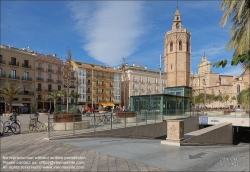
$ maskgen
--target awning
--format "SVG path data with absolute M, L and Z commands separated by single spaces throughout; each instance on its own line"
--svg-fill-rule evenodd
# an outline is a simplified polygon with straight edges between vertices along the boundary
M 12 102 L 12 106 L 16 106 L 20 107 L 25 106 L 21 103 L 15 102 Z M 10 105 L 9 102 L 8 105 Z
M 108 102 L 104 103 L 101 103 L 102 106 L 115 106 L 114 103 Z
M 31 90 L 30 86 L 26 86 L 25 84 L 24 89 L 24 91 L 28 91 L 31 92 Z

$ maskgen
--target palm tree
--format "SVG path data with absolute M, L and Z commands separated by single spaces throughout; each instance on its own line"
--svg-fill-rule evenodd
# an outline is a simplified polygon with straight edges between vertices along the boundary
M 250 16 L 250 1 L 248 0 L 237 0 L 239 1 L 233 0 L 231 1 L 227 0 L 223 0 L 222 4 L 221 4 L 220 8 L 225 11 L 223 15 L 220 23 L 222 27 L 224 27 L 228 21 L 229 17 L 233 16 L 232 21 L 232 25 L 230 28 L 230 34 L 233 38 L 228 42 L 227 47 L 229 50 L 234 49 L 235 51 L 235 55 L 243 54 L 244 53 L 249 50 L 249 46 Z
M 17 85 L 13 86 L 8 87 L 10 88 L 4 87 L 0 87 L 0 91 L 2 95 L 3 93 L 6 97 L 7 96 L 10 106 L 9 105 L 9 110 L 11 113 L 12 107 L 12 103 L 14 100 L 14 96 L 18 94 L 19 94 L 19 93 L 21 90 L 19 86 Z
M 73 92 L 75 91 L 71 92 L 70 96 L 71 94 L 71 98 L 72 96 L 75 100 L 75 104 L 78 104 L 78 99 L 80 96 L 81 95 L 77 92 Z
M 249 46 L 250 42 L 249 40 L 250 34 L 249 36 L 250 30 L 250 1 L 248 0 L 223 0 L 221 6 L 220 5 L 221 10 L 225 10 L 220 23 L 223 28 L 226 24 L 229 18 L 232 17 L 232 25 L 230 28 L 230 34 L 232 38 L 231 39 L 227 44 L 226 48 L 230 50 L 234 49 L 234 54 L 231 65 L 233 66 L 237 66 L 239 62 L 243 65 L 244 68 L 250 68 L 250 60 L 249 56 L 250 52 Z M 221 67 L 225 67 L 227 63 L 227 60 L 223 60 L 218 62 L 214 63 L 214 66 L 218 67 L 223 66 Z
M 54 103 L 54 109 L 55 111 L 56 103 L 57 99 L 61 96 L 59 96 L 59 91 L 56 91 L 48 93 L 47 97 L 48 99 L 52 99 Z

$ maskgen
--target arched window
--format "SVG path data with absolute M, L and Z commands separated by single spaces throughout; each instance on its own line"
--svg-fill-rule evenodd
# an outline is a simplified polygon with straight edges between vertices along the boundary
M 177 20 L 179 20 L 179 17 L 177 15 Z
M 180 39 L 179 44 L 179 50 L 182 50 L 182 41 Z
M 179 23 L 176 24 L 176 29 L 179 29 Z
M 173 42 L 171 42 L 170 45 L 170 51 L 173 51 Z
M 186 50 L 189 51 L 189 42 L 187 42 L 186 45 L 186 47 L 187 45 Z
M 237 93 L 240 93 L 240 85 L 237 85 Z

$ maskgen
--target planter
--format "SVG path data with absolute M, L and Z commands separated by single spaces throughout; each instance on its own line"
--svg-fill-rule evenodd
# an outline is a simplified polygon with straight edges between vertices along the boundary
M 119 111 L 115 112 L 115 117 L 120 118 L 125 118 L 126 115 L 126 118 L 135 117 L 135 112 L 131 111 L 126 111 L 128 112 L 124 111 Z
M 82 115 L 80 114 L 63 114 L 59 115 L 53 115 L 53 122 L 73 122 L 75 119 L 75 123 L 76 122 L 82 121 Z

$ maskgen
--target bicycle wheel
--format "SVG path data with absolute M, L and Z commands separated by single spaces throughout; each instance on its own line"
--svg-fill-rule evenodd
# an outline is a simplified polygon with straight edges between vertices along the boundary
M 21 128 L 19 124 L 15 122 L 14 121 L 11 125 L 11 129 L 14 134 L 20 134 L 21 130 Z
M 11 125 L 10 127 L 10 123 L 11 122 L 8 121 L 4 122 L 3 127 L 5 133 L 7 133 L 10 129 Z
M 109 117 L 105 117 L 104 120 L 104 124 L 109 124 L 110 122 L 110 118 Z
M 30 120 L 28 127 L 30 132 L 40 132 L 41 131 L 43 126 L 41 122 L 40 121 Z

